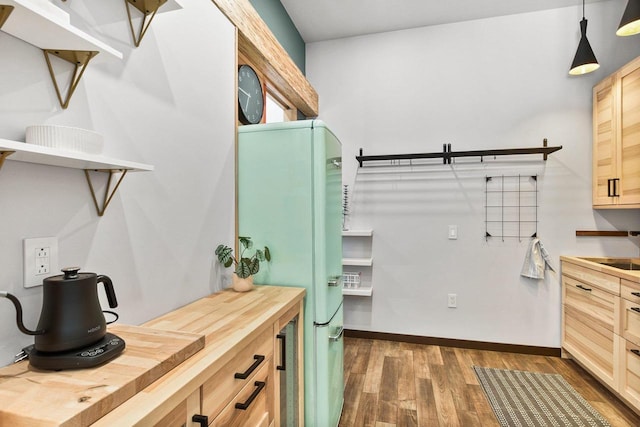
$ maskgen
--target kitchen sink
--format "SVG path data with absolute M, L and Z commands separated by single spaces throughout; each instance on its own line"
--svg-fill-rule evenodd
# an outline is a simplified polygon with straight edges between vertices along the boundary
M 586 260 L 600 264 L 620 269 L 629 271 L 636 270 L 640 271 L 640 259 L 636 259 L 624 258 L 620 259 L 604 258 L 583 258 Z

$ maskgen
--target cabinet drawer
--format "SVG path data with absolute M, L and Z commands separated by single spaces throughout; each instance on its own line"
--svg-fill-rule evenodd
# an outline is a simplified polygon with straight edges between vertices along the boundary
M 640 283 L 632 282 L 628 280 L 622 279 L 621 282 L 621 297 L 632 302 L 634 302 L 640 305 Z
M 211 427 L 260 427 L 269 425 L 269 420 L 273 415 L 273 411 L 270 407 L 273 401 L 273 388 L 271 370 L 269 366 L 265 365 L 258 372 L 249 383 L 245 385 L 235 397 L 210 424 Z
M 640 346 L 640 304 L 623 299 L 621 299 L 621 335 L 627 340 L 628 340 L 634 344 Z
M 626 340 L 621 340 L 621 379 L 619 392 L 629 403 L 637 409 L 640 409 L 640 346 L 634 344 Z
M 215 418 L 220 412 L 239 391 L 248 384 L 253 384 L 256 373 L 264 367 L 269 366 L 273 363 L 273 344 L 272 329 L 267 328 L 263 333 L 243 348 L 221 369 L 202 385 L 202 412 L 211 419 Z M 236 378 L 236 374 L 242 374 L 248 373 L 247 378 Z
M 562 276 L 566 275 L 579 280 L 590 286 L 599 288 L 612 293 L 616 295 L 620 295 L 620 278 L 608 274 L 563 261 L 562 264 Z
M 590 317 L 590 323 L 615 332 L 617 324 L 617 308 L 619 304 L 619 297 L 600 289 L 599 288 L 571 278 L 563 276 L 563 304 L 567 307 L 571 307 L 576 310 L 582 312 Z
M 617 373 L 614 367 L 614 361 L 619 350 L 616 346 L 618 336 L 609 328 L 602 326 L 602 322 L 598 322 L 590 315 L 569 305 L 564 305 L 564 312 L 563 347 L 576 359 L 580 362 L 602 381 L 615 388 Z

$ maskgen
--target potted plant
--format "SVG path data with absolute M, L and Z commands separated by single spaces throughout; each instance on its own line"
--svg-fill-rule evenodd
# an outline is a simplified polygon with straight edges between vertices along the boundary
M 256 249 L 252 256 L 245 255 L 245 251 L 253 249 L 253 243 L 250 237 L 239 237 L 241 249 L 239 258 L 233 255 L 233 249 L 228 246 L 221 244 L 216 248 L 215 253 L 219 260 L 225 267 L 229 267 L 235 263 L 235 270 L 232 277 L 233 289 L 239 292 L 245 292 L 253 289 L 253 276 L 260 270 L 260 261 L 271 261 L 270 249 L 266 246 L 262 249 Z

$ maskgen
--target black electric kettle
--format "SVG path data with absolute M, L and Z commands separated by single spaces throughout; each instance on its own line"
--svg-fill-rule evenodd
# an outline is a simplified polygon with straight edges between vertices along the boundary
M 20 331 L 26 334 L 35 336 L 35 350 L 43 352 L 59 352 L 76 349 L 96 343 L 106 335 L 106 321 L 98 298 L 97 287 L 98 283 L 103 283 L 110 308 L 117 308 L 117 300 L 111 279 L 107 276 L 84 272 L 79 272 L 79 267 L 62 268 L 63 275 L 52 276 L 43 280 L 43 304 L 37 330 L 33 331 L 26 328 L 23 323 L 21 305 L 16 297 L 6 292 L 0 292 L 0 296 L 4 296 L 14 303 L 17 314 L 17 324 Z

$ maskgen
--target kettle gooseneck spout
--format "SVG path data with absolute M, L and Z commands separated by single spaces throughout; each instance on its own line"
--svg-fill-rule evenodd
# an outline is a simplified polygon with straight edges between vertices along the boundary
M 30 335 L 41 335 L 45 333 L 45 330 L 40 330 L 32 331 L 26 328 L 23 323 L 22 307 L 18 299 L 13 295 L 5 291 L 0 291 L 0 297 L 4 297 L 10 300 L 14 304 L 16 311 L 16 322 L 19 330 L 25 334 Z

